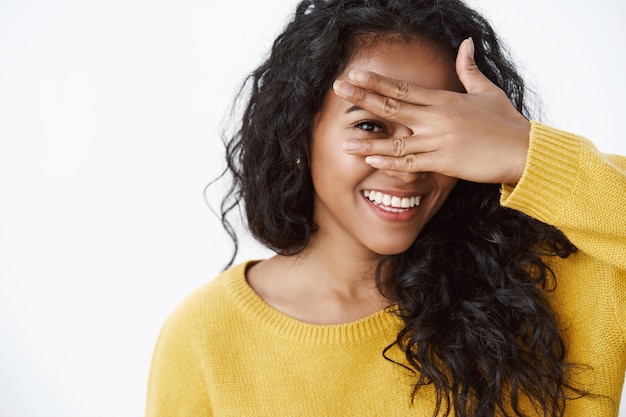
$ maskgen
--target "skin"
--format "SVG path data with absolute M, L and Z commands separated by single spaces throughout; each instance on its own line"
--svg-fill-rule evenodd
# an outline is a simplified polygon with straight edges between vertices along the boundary
M 374 281 L 374 270 L 381 255 L 400 253 L 407 249 L 447 198 L 458 178 L 488 182 L 517 182 L 523 169 L 529 133 L 522 125 L 529 123 L 512 108 L 505 95 L 472 67 L 471 46 L 466 41 L 461 47 L 456 61 L 431 43 L 417 38 L 408 42 L 397 37 L 389 37 L 371 44 L 356 54 L 327 94 L 314 126 L 312 141 L 311 173 L 315 189 L 314 214 L 319 229 L 303 253 L 292 257 L 276 256 L 255 265 L 247 271 L 248 282 L 258 295 L 272 307 L 296 319 L 313 324 L 334 324 L 354 321 L 384 309 L 391 302 L 379 293 Z M 399 214 L 380 209 L 363 196 L 364 190 L 376 190 L 399 197 L 421 195 L 420 205 Z M 510 160 L 494 163 L 508 153 L 517 155 L 514 165 Z
M 471 38 L 464 41 L 460 46 L 456 61 L 456 70 L 467 94 L 450 91 L 434 90 L 405 80 L 371 72 L 363 68 L 350 73 L 347 82 L 335 82 L 334 89 L 339 96 L 374 113 L 410 127 L 414 134 L 390 141 L 370 140 L 344 142 L 344 150 L 349 154 L 367 156 L 366 160 L 372 167 L 409 172 L 431 171 L 475 182 L 517 184 L 525 167 L 529 138 L 530 124 L 514 107 L 503 92 L 480 72 L 474 61 L 474 45 Z

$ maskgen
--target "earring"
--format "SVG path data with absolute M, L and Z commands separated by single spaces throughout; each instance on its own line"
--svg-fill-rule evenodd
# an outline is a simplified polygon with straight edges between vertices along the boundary
M 298 168 L 299 169 L 303 169 L 304 163 L 303 163 L 301 158 L 300 157 L 296 157 L 295 159 L 295 163 Z

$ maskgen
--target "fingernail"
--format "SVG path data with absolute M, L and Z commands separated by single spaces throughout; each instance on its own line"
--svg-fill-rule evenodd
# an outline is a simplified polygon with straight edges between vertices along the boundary
M 368 164 L 373 166 L 378 165 L 382 165 L 382 164 L 384 161 L 382 157 L 378 156 L 368 156 L 365 158 L 365 162 Z
M 344 151 L 348 151 L 349 152 L 353 151 L 357 151 L 361 149 L 361 145 L 359 141 L 355 140 L 348 140 L 343 142 L 342 146 Z
M 335 80 L 333 84 L 333 89 L 338 93 L 343 96 L 347 97 L 352 96 L 355 92 L 355 88 L 350 84 L 344 81 L 339 80 Z
M 365 71 L 361 70 L 351 70 L 348 75 L 350 79 L 360 83 L 364 83 L 368 80 L 369 76 L 369 73 Z
M 472 37 L 469 37 L 468 39 L 469 47 L 469 51 L 468 51 L 471 58 L 474 59 L 475 46 L 473 41 Z

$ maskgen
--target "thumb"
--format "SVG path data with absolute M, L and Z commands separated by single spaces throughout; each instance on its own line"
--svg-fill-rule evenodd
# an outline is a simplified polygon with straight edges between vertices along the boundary
M 471 37 L 464 40 L 459 47 L 459 48 L 456 60 L 456 68 L 457 74 L 467 93 L 472 94 L 483 92 L 493 86 L 493 83 L 482 74 L 474 59 L 474 43 Z

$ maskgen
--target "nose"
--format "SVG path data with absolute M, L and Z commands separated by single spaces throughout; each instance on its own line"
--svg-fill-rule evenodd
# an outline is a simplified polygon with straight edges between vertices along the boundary
M 419 179 L 424 179 L 429 174 L 426 172 L 407 172 L 401 171 L 385 170 L 381 170 L 381 172 L 388 176 L 392 177 L 404 183 L 408 184 L 413 182 Z
M 389 176 L 397 179 L 404 183 L 408 184 L 413 182 L 419 179 L 423 179 L 429 174 L 426 172 L 408 172 L 402 171 L 382 170 L 382 172 Z M 393 133 L 394 137 L 407 137 L 412 136 L 414 132 L 410 127 L 399 124 L 394 127 L 394 131 Z

